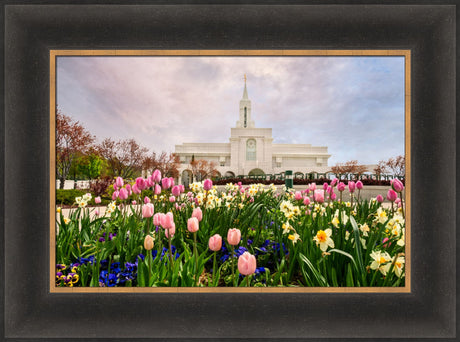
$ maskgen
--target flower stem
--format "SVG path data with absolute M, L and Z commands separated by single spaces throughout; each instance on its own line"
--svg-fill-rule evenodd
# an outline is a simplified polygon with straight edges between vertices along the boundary
M 216 265 L 216 252 L 212 253 L 214 254 L 213 259 L 213 264 L 212 281 L 212 285 L 215 286 L 215 281 Z
M 235 280 L 234 263 L 234 248 L 232 244 L 231 246 L 231 250 L 232 266 L 232 274 L 233 286 L 235 286 Z
M 198 259 L 197 250 L 196 243 L 197 245 L 196 236 L 196 232 L 193 233 L 194 239 L 194 252 L 195 262 L 195 286 L 199 285 L 198 284 L 199 277 L 198 272 Z
M 403 204 L 402 192 L 400 192 L 399 195 L 400 195 L 401 205 L 403 219 L 405 219 L 404 204 L 403 206 L 404 202 Z
M 171 272 L 173 271 L 173 257 L 172 252 L 171 241 L 171 237 L 169 233 L 168 235 L 169 251 L 170 256 Z

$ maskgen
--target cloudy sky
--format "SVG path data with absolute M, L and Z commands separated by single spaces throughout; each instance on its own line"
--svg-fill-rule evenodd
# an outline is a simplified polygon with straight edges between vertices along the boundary
M 273 128 L 274 143 L 305 143 L 317 146 L 327 146 L 330 154 L 329 165 L 354 159 L 364 164 L 373 164 L 404 153 L 404 57 L 181 57 L 57 57 L 57 105 L 62 112 L 83 124 L 100 141 L 107 136 L 116 139 L 135 138 L 140 144 L 156 152 L 173 152 L 175 144 L 187 142 L 229 142 L 230 127 L 234 127 L 239 117 L 239 102 L 242 96 L 244 84 L 243 75 L 247 74 L 247 87 L 252 106 L 252 117 L 257 128 Z

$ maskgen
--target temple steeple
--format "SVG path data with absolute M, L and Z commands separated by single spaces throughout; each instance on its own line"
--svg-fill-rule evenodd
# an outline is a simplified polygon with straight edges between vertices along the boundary
M 244 87 L 242 99 L 240 100 L 239 111 L 239 119 L 236 124 L 237 129 L 238 128 L 252 128 L 256 125 L 254 125 L 254 121 L 251 120 L 251 102 L 249 99 L 247 89 L 247 84 L 246 86 L 247 78 L 245 73 L 244 78 Z

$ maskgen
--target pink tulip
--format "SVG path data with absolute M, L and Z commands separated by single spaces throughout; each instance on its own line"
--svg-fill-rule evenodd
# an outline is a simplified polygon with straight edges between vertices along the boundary
M 239 244 L 241 239 L 241 234 L 240 230 L 236 228 L 233 228 L 228 230 L 227 240 L 229 244 L 235 246 Z
M 343 192 L 345 189 L 345 184 L 343 182 L 339 182 L 337 186 L 337 190 L 341 192 Z
M 334 178 L 331 182 L 331 186 L 333 187 L 338 183 L 338 179 L 336 178 Z
M 164 178 L 161 180 L 162 186 L 162 188 L 165 190 L 170 188 L 171 187 L 171 183 L 170 178 Z
M 309 186 L 308 185 L 310 191 L 315 191 L 316 189 L 316 183 L 310 183 Z
M 387 199 L 392 202 L 394 202 L 397 198 L 397 194 L 394 190 L 390 189 L 389 188 L 387 195 Z
M 328 186 L 326 190 L 326 194 L 327 193 L 330 195 L 333 189 L 333 187 L 332 186 Z
M 356 188 L 356 183 L 353 181 L 349 181 L 348 184 L 349 191 L 350 193 L 354 193 L 354 192 Z
M 119 191 L 119 196 L 120 200 L 126 200 L 128 197 L 128 192 L 125 188 L 121 188 Z
M 310 204 L 310 200 L 309 197 L 305 197 L 303 202 L 304 204 L 304 205 L 308 206 Z
M 99 210 L 96 209 L 94 213 L 96 217 L 97 216 L 99 215 Z
M 147 188 L 153 187 L 155 183 L 152 176 L 150 176 L 145 180 L 146 185 L 146 189 Z
M 132 187 L 132 192 L 136 194 L 140 194 L 141 192 L 142 191 L 138 188 L 137 184 L 134 184 Z
M 211 237 L 210 238 L 208 243 L 209 249 L 215 252 L 219 251 L 221 249 L 222 245 L 222 237 L 218 234 L 216 234 Z
M 113 188 L 115 191 L 118 190 L 117 184 L 115 182 L 113 185 Z
M 132 205 L 136 205 L 138 203 L 134 200 L 130 203 L 132 203 Z
M 174 225 L 174 220 L 172 212 L 168 212 L 168 213 L 162 216 L 161 217 L 161 226 L 165 229 L 171 229 Z
M 135 182 L 138 189 L 142 191 L 143 190 L 145 189 L 146 185 L 145 181 L 142 177 L 138 177 Z
M 383 196 L 379 194 L 376 198 L 377 202 L 382 203 L 384 200 Z
M 180 207 L 178 203 L 175 203 L 175 209 L 177 210 L 181 210 L 181 205 Z
M 98 196 L 97 197 L 96 196 L 94 200 L 96 204 L 100 204 L 101 202 L 101 198 L 102 197 Z
M 114 201 L 118 198 L 119 192 L 120 191 L 114 191 L 112 195 L 112 200 Z
M 180 184 L 179 187 L 180 193 L 184 193 L 185 192 L 185 188 L 183 184 Z
M 402 182 L 398 179 L 396 178 L 391 181 L 391 186 L 394 191 L 398 192 L 398 193 L 403 191 L 404 190 L 404 186 Z
M 175 234 L 175 225 L 173 221 L 173 226 L 172 224 L 171 228 L 165 230 L 165 235 L 168 239 L 171 235 L 171 239 Z
M 169 198 L 169 202 L 174 203 L 176 199 L 175 196 L 170 196 Z
M 187 224 L 187 228 L 189 232 L 194 233 L 198 231 L 199 229 L 199 223 L 197 218 L 196 217 L 192 217 L 188 219 Z
M 332 201 L 336 200 L 337 196 L 338 195 L 334 192 L 332 192 L 330 196 L 330 197 Z
M 162 215 L 165 215 L 162 213 L 156 213 L 153 217 L 153 222 L 155 226 L 160 226 L 161 224 L 161 219 Z
M 157 195 L 161 194 L 162 189 L 161 188 L 159 184 L 156 184 L 154 188 L 154 194 Z
M 314 191 L 314 198 L 315 202 L 322 203 L 324 202 L 324 191 L 319 189 Z
M 256 269 L 257 265 L 255 256 L 250 254 L 249 252 L 244 252 L 238 259 L 238 267 L 239 273 L 246 276 L 254 273 Z
M 385 237 L 382 241 L 384 249 L 385 248 L 386 248 L 390 246 L 392 244 L 390 243 L 384 244 L 390 239 L 387 237 Z
M 152 203 L 148 203 L 144 205 L 142 209 L 142 214 L 144 218 L 148 218 L 153 216 L 154 212 L 154 205 Z
M 155 183 L 160 183 L 161 179 L 161 172 L 159 170 L 155 170 L 152 175 L 153 179 Z
M 363 188 L 363 184 L 362 181 L 358 180 L 356 183 L 356 187 L 359 191 L 360 190 Z
M 128 195 L 129 197 L 132 193 L 132 189 L 130 184 L 127 184 L 126 187 L 127 193 L 128 191 Z
M 302 199 L 302 195 L 300 191 L 296 191 L 295 194 L 295 200 L 296 200 L 298 201 Z
M 201 222 L 203 216 L 202 211 L 200 208 L 201 207 L 198 207 L 194 209 L 192 213 L 192 217 L 196 217 L 199 222 Z
M 121 177 L 117 177 L 116 180 L 116 184 L 118 189 L 122 188 L 124 184 L 123 178 Z
M 203 186 L 204 190 L 208 191 L 213 187 L 213 183 L 211 179 L 205 179 L 203 183 Z
M 327 190 L 328 186 L 329 186 L 327 182 L 324 182 L 323 185 L 323 190 Z
M 151 201 L 149 197 L 145 196 L 144 199 L 144 204 L 150 203 Z
M 179 196 L 181 192 L 180 191 L 180 187 L 176 185 L 176 187 L 175 185 L 172 189 L 172 195 L 176 197 L 178 197 Z
M 175 181 L 173 177 L 168 178 L 170 179 L 170 187 L 173 187 L 175 185 Z

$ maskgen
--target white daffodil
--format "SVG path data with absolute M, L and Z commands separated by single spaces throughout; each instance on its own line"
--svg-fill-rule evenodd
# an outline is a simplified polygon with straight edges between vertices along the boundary
M 370 255 L 373 260 L 370 266 L 371 270 L 377 270 L 377 269 L 384 275 L 386 275 L 391 266 L 392 257 L 386 252 L 376 251 L 372 251 Z
M 388 218 L 387 215 L 386 211 L 380 207 L 377 210 L 377 221 L 382 224 L 386 222 Z
M 370 229 L 366 222 L 365 224 L 361 224 L 360 223 L 359 228 L 363 234 L 363 236 L 367 237 L 370 230 Z
M 293 243 L 294 245 L 300 238 L 299 234 L 295 233 L 294 234 L 290 234 L 288 237 L 288 239 L 290 239 Z
M 332 235 L 332 230 L 329 228 L 325 230 L 319 230 L 316 235 L 313 239 L 320 248 L 324 253 L 326 251 L 328 247 L 333 248 L 335 247 L 334 242 L 330 236 Z
M 404 274 L 403 269 L 405 264 L 405 260 L 404 256 L 400 256 L 396 258 L 396 261 L 394 261 L 394 267 L 393 269 L 397 277 L 401 278 Z
M 337 216 L 334 216 L 331 222 L 331 223 L 334 227 L 338 228 L 339 224 L 340 224 L 339 220 Z
M 288 221 L 282 225 L 283 230 L 283 234 L 288 234 L 292 228 L 289 223 L 289 221 Z

